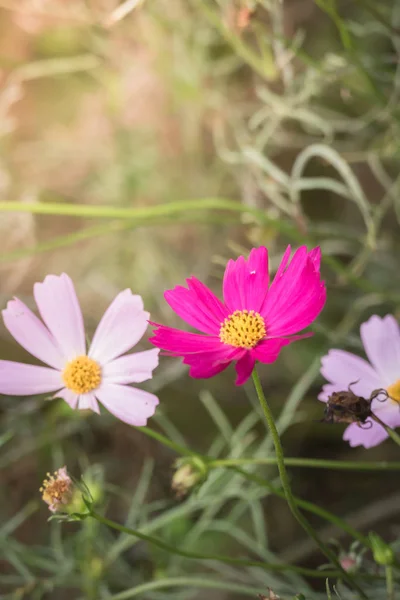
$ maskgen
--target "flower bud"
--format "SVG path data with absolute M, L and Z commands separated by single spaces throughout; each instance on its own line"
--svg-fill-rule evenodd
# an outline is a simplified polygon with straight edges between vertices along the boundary
M 190 490 L 204 481 L 207 475 L 207 466 L 201 458 L 194 456 L 178 459 L 175 464 L 176 470 L 173 476 L 171 485 L 172 489 L 175 493 L 177 498 L 183 498 Z
M 348 555 L 343 555 L 340 559 L 339 561 L 342 568 L 347 572 L 352 572 L 356 571 L 358 566 L 358 562 L 356 558 L 354 556 Z
M 260 594 L 259 597 L 260 600 L 281 600 L 279 596 L 270 588 L 268 588 L 268 593 L 269 594 L 265 595 Z
M 377 534 L 373 532 L 370 532 L 368 537 L 371 545 L 371 548 L 375 562 L 380 565 L 387 566 L 393 565 L 395 560 L 395 556 L 393 551 L 391 547 Z

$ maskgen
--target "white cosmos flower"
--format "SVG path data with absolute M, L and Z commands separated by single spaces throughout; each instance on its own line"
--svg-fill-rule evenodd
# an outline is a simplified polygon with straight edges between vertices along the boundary
M 159 400 L 155 395 L 141 389 L 130 387 L 130 383 L 140 383 L 152 378 L 152 372 L 158 364 L 158 348 L 122 356 L 142 338 L 148 326 L 149 313 L 144 311 L 142 298 L 127 289 L 118 294 L 105 313 L 98 326 L 88 352 L 86 347 L 85 334 L 82 314 L 73 283 L 67 274 L 59 276 L 48 275 L 43 282 L 34 284 L 34 296 L 42 321 L 22 302 L 16 298 L 8 302 L 6 309 L 2 311 L 5 326 L 18 343 L 34 356 L 48 366 L 37 366 L 2 360 L 0 362 L 0 393 L 18 396 L 56 392 L 53 397 L 61 397 L 73 408 L 88 409 L 100 413 L 98 401 L 120 420 L 132 425 L 143 426 L 154 413 Z

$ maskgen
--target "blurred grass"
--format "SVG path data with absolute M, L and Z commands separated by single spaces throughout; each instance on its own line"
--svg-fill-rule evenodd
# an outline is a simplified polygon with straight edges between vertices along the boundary
M 266 389 L 276 410 L 288 456 L 389 460 L 397 455 L 388 442 L 370 451 L 350 450 L 340 439 L 340 431 L 315 424 L 321 412 L 318 402 L 318 357 L 334 344 L 361 353 L 357 326 L 373 312 L 400 315 L 398 275 L 400 195 L 399 110 L 400 6 L 388 0 L 346 3 L 335 0 L 223 0 L 162 2 L 102 0 L 0 0 L 0 292 L 3 306 L 14 293 L 32 305 L 32 284 L 50 272 L 67 271 L 75 280 L 90 332 L 113 296 L 126 286 L 143 295 L 154 319 L 177 324 L 163 300 L 163 292 L 193 273 L 219 291 L 225 260 L 260 244 L 268 245 L 274 270 L 286 244 L 321 244 L 329 293 L 327 306 L 315 327 L 315 338 L 286 349 L 276 365 L 263 369 Z M 200 566 L 170 557 L 87 522 L 83 528 L 46 523 L 46 508 L 37 509 L 38 489 L 44 473 L 66 463 L 77 473 L 88 472 L 111 514 L 188 549 L 252 555 L 271 563 L 286 555 L 301 556 L 306 567 L 319 565 L 313 547 L 304 549 L 302 537 L 283 504 L 229 470 L 214 471 L 199 492 L 178 505 L 169 490 L 174 454 L 111 418 L 72 413 L 65 404 L 2 397 L 0 401 L 0 521 L 0 594 L 9 599 L 131 598 L 167 599 L 253 597 L 271 587 L 282 595 L 303 592 L 309 598 L 325 597 L 323 586 L 290 573 L 275 574 L 251 567 L 241 570 L 211 561 Z M 160 411 L 151 424 L 174 440 L 219 458 L 238 458 L 248 452 L 261 458 L 271 456 L 271 441 L 265 433 L 251 389 L 234 389 L 232 372 L 207 382 L 189 380 L 185 367 L 165 357 L 151 385 L 161 398 Z M 396 481 L 382 473 L 368 475 L 324 473 L 324 488 L 304 471 L 292 471 L 295 494 L 353 519 L 360 507 L 375 507 L 361 520 L 363 530 L 376 525 L 392 540 L 399 533 L 390 521 L 399 514 Z M 27 360 L 2 328 L 0 342 L 2 359 Z M 250 471 L 275 480 L 274 468 L 257 466 Z M 382 587 L 374 586 L 371 593 L 375 600 L 385 597 Z

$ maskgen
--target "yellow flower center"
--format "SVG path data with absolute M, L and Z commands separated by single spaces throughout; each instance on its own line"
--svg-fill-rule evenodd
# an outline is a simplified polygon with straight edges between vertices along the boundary
M 253 310 L 249 311 L 245 310 L 237 310 L 224 320 L 221 326 L 219 336 L 221 342 L 236 347 L 250 349 L 256 346 L 266 335 L 265 321 L 261 315 Z
M 54 476 L 47 472 L 47 479 L 44 480 L 42 486 L 39 491 L 42 493 L 42 497 L 45 502 L 50 505 L 62 503 L 65 503 L 69 500 L 71 491 L 72 483 L 71 479 L 60 471 L 54 471 Z
M 388 385 L 387 392 L 388 394 L 391 399 L 399 403 L 400 403 L 400 379 L 395 382 L 389 386 Z
M 97 362 L 85 355 L 82 355 L 68 362 L 62 374 L 62 378 L 66 387 L 77 394 L 85 394 L 97 388 L 101 382 L 101 367 Z

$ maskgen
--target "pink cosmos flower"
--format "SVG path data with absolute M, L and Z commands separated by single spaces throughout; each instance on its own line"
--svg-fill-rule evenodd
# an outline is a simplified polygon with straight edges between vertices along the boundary
M 232 361 L 236 361 L 237 385 L 245 383 L 250 376 L 256 361 L 271 363 L 276 360 L 282 347 L 309 335 L 292 335 L 306 327 L 318 316 L 326 301 L 326 289 L 320 278 L 320 249 L 316 248 L 308 252 L 305 246 L 299 248 L 289 263 L 291 251 L 290 245 L 286 251 L 273 281 L 269 286 L 268 253 L 265 247 L 254 248 L 246 261 L 243 256 L 228 262 L 223 279 L 223 303 L 204 284 L 194 277 L 187 279 L 188 288 L 178 286 L 165 292 L 165 298 L 173 310 L 190 325 L 207 335 L 190 333 L 153 323 L 157 327 L 150 341 L 170 355 L 183 357 L 183 362 L 190 366 L 190 376 L 197 378 L 209 378 L 223 371 Z
M 326 403 L 331 394 L 336 391 L 347 390 L 350 383 L 356 382 L 350 388 L 355 394 L 368 399 L 373 391 L 381 388 L 386 389 L 390 397 L 385 401 L 381 403 L 382 396 L 371 403 L 372 411 L 387 425 L 394 427 L 400 426 L 400 331 L 397 321 L 392 315 L 388 315 L 383 318 L 375 315 L 361 325 L 360 332 L 365 352 L 370 362 L 351 353 L 341 350 L 334 349 L 322 358 L 321 374 L 330 382 L 323 387 L 318 399 Z M 355 423 L 348 426 L 345 431 L 343 437 L 353 447 L 361 445 L 368 449 L 379 444 L 389 436 L 383 427 L 370 419 L 367 420 L 373 425 L 364 428 Z
M 0 360 L 0 393 L 10 395 L 29 395 L 56 392 L 53 398 L 61 397 L 73 408 L 90 409 L 99 413 L 98 400 L 116 417 L 129 424 L 143 426 L 154 413 L 159 399 L 149 392 L 131 387 L 126 384 L 142 382 L 152 377 L 152 372 L 158 363 L 158 350 L 150 350 L 121 356 L 135 345 L 145 333 L 148 323 L 149 313 L 144 311 L 142 299 L 127 289 L 118 294 L 105 313 L 97 328 L 88 352 L 86 350 L 85 333 L 82 314 L 72 281 L 65 273 L 60 276 L 48 275 L 43 282 L 34 284 L 34 296 L 42 321 L 23 303 L 16 298 L 8 302 L 7 307 L 2 313 L 6 328 L 21 346 L 49 367 L 29 365 Z

